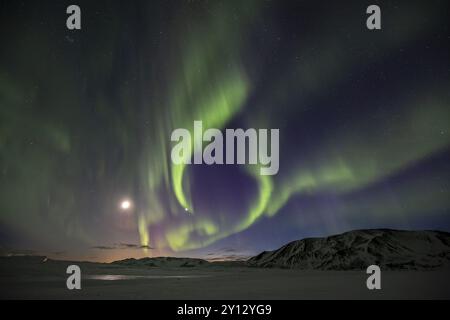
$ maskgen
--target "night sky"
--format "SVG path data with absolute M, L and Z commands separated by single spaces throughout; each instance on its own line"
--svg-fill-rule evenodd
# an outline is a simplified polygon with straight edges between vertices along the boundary
M 2 253 L 42 254 L 57 258 L 108 261 L 122 258 L 167 255 L 218 259 L 241 258 L 308 236 L 323 236 L 361 228 L 437 229 L 450 232 L 450 38 L 448 1 L 375 1 L 382 9 L 382 30 L 371 31 L 366 28 L 366 9 L 373 1 L 196 1 L 0 1 L 0 244 Z M 260 176 L 254 165 L 175 166 L 170 159 L 172 131 L 177 128 L 192 128 L 194 120 L 202 120 L 206 128 L 280 128 L 280 170 L 276 176 Z M 78 3 L 82 13 L 82 30 L 66 29 L 66 7 Z M 130 208 L 121 208 L 124 200 L 130 201 Z

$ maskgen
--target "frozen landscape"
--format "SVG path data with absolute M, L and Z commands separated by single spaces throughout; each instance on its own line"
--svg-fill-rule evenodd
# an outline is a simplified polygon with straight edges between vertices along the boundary
M 362 230 L 326 238 L 301 240 L 287 245 L 275 251 L 263 253 L 245 262 L 211 263 L 201 259 L 179 258 L 162 258 L 128 259 L 107 264 L 97 263 L 57 261 L 35 256 L 9 257 L 0 258 L 0 282 L 2 299 L 194 299 L 450 299 L 450 279 L 448 233 L 438 232 L 411 232 L 387 230 Z M 381 290 L 368 290 L 366 286 L 367 274 L 363 266 L 367 263 L 377 263 L 382 267 Z M 66 285 L 66 267 L 72 264 L 80 265 L 82 275 L 82 290 L 67 290 Z M 370 253 L 374 246 L 378 248 L 376 252 Z M 359 261 L 357 265 L 348 261 Z M 322 270 L 317 264 L 320 259 Z

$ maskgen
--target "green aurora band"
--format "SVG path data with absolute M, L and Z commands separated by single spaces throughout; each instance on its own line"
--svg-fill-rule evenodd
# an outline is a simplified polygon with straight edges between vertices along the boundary
M 202 248 L 249 228 L 264 217 L 272 218 L 292 200 L 322 193 L 337 195 L 345 200 L 335 214 L 359 215 L 362 207 L 369 214 L 402 217 L 419 213 L 425 208 L 437 211 L 449 208 L 448 192 L 440 193 L 425 188 L 439 173 L 395 186 L 395 199 L 381 192 L 350 200 L 350 196 L 450 148 L 449 118 L 450 81 L 439 86 L 416 85 L 414 94 L 396 97 L 388 102 L 395 103 L 397 117 L 386 120 L 375 111 L 372 117 L 361 117 L 324 134 L 318 145 L 305 150 L 283 135 L 284 129 L 296 126 L 311 104 L 327 88 L 337 87 L 344 81 L 346 73 L 354 72 L 408 45 L 433 28 L 433 22 L 423 23 L 420 8 L 411 9 L 407 20 L 396 11 L 391 18 L 400 22 L 381 38 L 377 38 L 377 47 L 367 60 L 348 56 L 346 48 L 363 40 L 335 38 L 335 24 L 351 29 L 353 21 L 340 21 L 332 12 L 323 14 L 327 25 L 318 27 L 319 40 L 306 37 L 286 57 L 285 68 L 271 75 L 271 90 L 256 92 L 259 81 L 266 71 L 263 59 L 246 57 L 247 45 L 254 29 L 273 25 L 262 1 L 239 1 L 239 13 L 233 1 L 215 2 L 205 10 L 200 10 L 205 2 L 183 2 L 165 32 L 172 37 L 155 50 L 149 38 L 161 36 L 150 21 L 144 31 L 134 40 L 143 44 L 143 49 L 133 51 L 126 71 L 115 69 L 114 53 L 123 53 L 115 47 L 121 28 L 130 28 L 129 34 L 138 34 L 132 28 L 122 25 L 119 16 L 110 24 L 86 35 L 93 41 L 86 52 L 67 55 L 56 47 L 51 35 L 42 27 L 20 29 L 18 36 L 5 47 L 5 52 L 24 65 L 16 71 L 0 66 L 0 156 L 3 178 L 0 193 L 2 225 L 34 240 L 45 234 L 46 244 L 60 243 L 62 239 L 76 239 L 76 244 L 93 245 L 102 240 L 95 227 L 108 231 L 116 209 L 115 199 L 127 193 L 138 199 L 130 228 L 145 249 L 155 247 L 162 251 L 177 252 Z M 193 121 L 202 119 L 204 128 L 225 128 L 236 119 L 247 128 L 280 128 L 280 173 L 275 176 L 260 176 L 258 166 L 242 166 L 243 173 L 254 185 L 254 191 L 240 212 L 232 214 L 219 206 L 213 213 L 198 208 L 191 194 L 195 187 L 190 167 L 172 164 L 170 157 L 170 135 L 175 128 L 188 128 L 193 135 Z M 90 196 L 76 193 L 77 188 L 98 193 L 95 205 L 89 204 Z M 374 110 L 388 99 L 367 97 L 368 103 Z M 102 211 L 90 226 L 86 217 Z M 120 225 L 118 237 L 130 230 Z M 116 145 L 121 152 L 111 152 L 110 145 Z M 430 13 L 437 18 L 442 14 L 436 9 Z M 88 70 L 86 75 L 77 74 L 77 69 Z M 111 3 L 111 11 L 122 9 Z M 403 199 L 404 206 L 398 206 L 398 199 Z M 293 66 L 296 56 L 303 58 Z M 27 46 L 34 48 L 31 57 Z M 112 97 L 108 85 L 114 88 Z

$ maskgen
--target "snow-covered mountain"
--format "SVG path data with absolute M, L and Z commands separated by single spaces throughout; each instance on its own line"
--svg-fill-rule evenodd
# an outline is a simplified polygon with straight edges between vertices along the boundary
M 154 258 L 148 258 L 136 259 L 132 258 L 116 261 L 112 263 L 115 264 L 124 266 L 141 267 L 194 267 L 210 265 L 208 261 L 202 259 L 192 258 L 187 258 L 165 257 L 156 257 Z
M 248 265 L 256 267 L 273 267 L 320 270 L 349 270 L 364 269 L 373 264 L 379 265 L 383 269 L 430 269 L 442 267 L 450 267 L 450 233 L 435 231 L 403 231 L 384 229 L 358 230 L 323 238 L 309 238 L 292 242 L 274 251 L 264 252 L 248 260 Z

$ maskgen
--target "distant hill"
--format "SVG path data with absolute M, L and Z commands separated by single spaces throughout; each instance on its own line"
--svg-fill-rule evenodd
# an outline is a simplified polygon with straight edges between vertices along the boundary
M 159 257 L 151 258 L 148 257 L 140 259 L 135 259 L 133 258 L 112 262 L 112 264 L 120 265 L 124 266 L 147 267 L 194 267 L 205 266 L 210 265 L 208 261 L 202 259 L 192 258 L 187 258 L 165 257 Z
M 385 229 L 374 229 L 370 230 L 357 230 L 322 238 L 308 238 L 291 242 L 274 251 L 266 251 L 245 261 L 210 261 L 194 258 L 161 257 L 136 259 L 132 258 L 116 261 L 108 264 L 54 260 L 41 256 L 22 255 L 18 256 L 0 256 L 0 268 L 2 272 L 16 273 L 31 266 L 38 266 L 45 265 L 57 268 L 63 267 L 69 263 L 81 263 L 85 266 L 94 267 L 98 265 L 103 268 L 108 265 L 127 267 L 146 268 L 157 268 L 234 267 L 282 268 L 308 270 L 362 270 L 373 264 L 379 265 L 384 270 L 427 270 L 439 268 L 450 268 L 450 233 L 438 231 L 404 231 Z
M 383 269 L 395 270 L 404 269 L 422 270 L 450 266 L 450 233 L 435 231 L 403 231 L 383 229 L 376 229 L 372 230 L 356 230 L 337 235 L 321 238 L 309 238 L 292 242 L 274 251 L 263 252 L 247 261 L 249 266 L 269 268 L 273 267 L 320 270 L 357 270 L 364 269 L 373 264 L 379 265 Z

